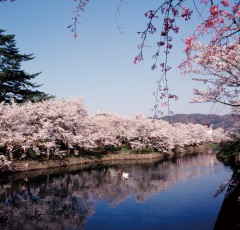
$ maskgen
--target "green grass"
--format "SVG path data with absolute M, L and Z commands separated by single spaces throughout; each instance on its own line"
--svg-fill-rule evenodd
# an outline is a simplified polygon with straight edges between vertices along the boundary
M 212 149 L 214 150 L 218 149 L 219 145 L 218 143 L 212 143 L 211 146 Z
M 240 139 L 237 139 L 237 140 L 226 143 L 221 147 L 221 151 L 219 152 L 217 156 L 218 158 L 219 159 L 223 161 L 235 164 L 237 159 L 239 158 L 240 154 Z

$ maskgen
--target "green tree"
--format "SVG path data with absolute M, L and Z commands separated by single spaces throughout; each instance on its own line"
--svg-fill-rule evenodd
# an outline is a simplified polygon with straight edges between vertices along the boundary
M 30 74 L 21 69 L 22 62 L 27 61 L 34 59 L 33 54 L 20 54 L 19 50 L 16 46 L 15 35 L 10 34 L 4 35 L 5 30 L 0 29 L 0 103 L 2 102 L 9 103 L 13 98 L 17 103 L 21 103 L 28 100 L 35 102 L 45 100 L 53 98 L 53 96 L 37 90 L 41 85 L 31 82 L 34 78 L 41 73 Z

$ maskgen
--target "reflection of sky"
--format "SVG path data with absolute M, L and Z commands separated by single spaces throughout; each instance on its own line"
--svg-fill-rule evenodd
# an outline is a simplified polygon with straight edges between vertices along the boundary
M 163 192 L 157 193 L 152 196 L 144 202 L 136 202 L 135 193 L 116 206 L 109 206 L 109 203 L 101 201 L 96 202 L 96 214 L 90 218 L 86 226 L 86 229 L 97 229 L 97 227 L 104 229 L 200 229 L 212 229 L 217 217 L 224 196 L 213 198 L 216 189 L 223 179 L 232 175 L 229 169 L 223 169 L 223 166 L 215 163 L 213 171 L 205 165 L 202 174 L 194 174 L 194 176 L 183 181 L 179 180 L 172 184 L 172 187 Z
M 74 1 L 70 0 L 43 0 L 39 1 L 23 0 L 18 0 L 12 3 L 0 3 L 0 16 L 1 28 L 12 34 L 16 34 L 17 45 L 23 53 L 34 53 L 36 59 L 23 65 L 29 73 L 43 72 L 37 79 L 37 83 L 43 83 L 43 90 L 60 98 L 83 97 L 87 105 L 94 113 L 99 109 L 105 112 L 116 112 L 122 114 L 134 115 L 137 111 L 150 116 L 154 101 L 152 94 L 156 87 L 156 82 L 161 74 L 160 69 L 151 72 L 152 56 L 155 51 L 156 38 L 149 41 L 144 53 L 145 57 L 144 62 L 137 65 L 133 65 L 133 60 L 138 51 L 136 46 L 141 42 L 137 32 L 142 31 L 147 23 L 144 13 L 157 4 L 152 1 L 142 0 L 140 5 L 138 0 L 132 0 L 122 6 L 120 24 L 124 29 L 122 35 L 118 30 L 116 24 L 116 10 L 118 1 L 103 1 L 91 0 L 84 14 L 81 18 L 82 23 L 79 27 L 79 36 L 76 43 L 67 27 L 71 22 Z M 175 51 L 169 58 L 173 71 L 169 73 L 169 82 L 173 91 L 180 96 L 179 103 L 173 103 L 173 112 L 178 113 L 209 113 L 211 104 L 189 104 L 193 85 L 198 86 L 198 84 L 192 82 L 189 77 L 182 77 L 176 68 L 183 57 L 183 44 L 181 39 L 193 31 L 200 18 L 195 15 L 190 23 L 182 23 L 182 33 L 176 37 Z M 212 112 L 221 113 L 223 108 L 216 107 Z
M 66 173 L 55 175 L 50 175 L 27 179 L 25 174 L 24 179 L 14 181 L 8 184 L 0 184 L 0 219 L 7 220 L 8 224 L 0 223 L 5 227 L 12 225 L 25 227 L 38 226 L 43 228 L 47 226 L 51 229 L 73 227 L 81 228 L 86 222 L 86 229 L 106 229 L 152 229 L 167 226 L 167 229 L 179 229 L 170 224 L 174 221 L 184 229 L 191 229 L 191 226 L 197 225 L 202 222 L 209 226 L 213 226 L 222 201 L 222 196 L 214 199 L 212 198 L 218 186 L 226 177 L 230 177 L 231 171 L 216 160 L 214 155 L 200 155 L 196 156 L 183 158 L 173 161 L 131 164 L 124 162 L 118 165 L 110 165 L 72 173 Z M 119 168 L 130 174 L 128 179 L 123 180 Z M 9 211 L 13 208 L 13 212 Z

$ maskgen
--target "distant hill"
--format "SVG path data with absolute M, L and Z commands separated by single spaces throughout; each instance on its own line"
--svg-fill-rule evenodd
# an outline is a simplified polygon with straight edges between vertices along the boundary
M 214 129 L 220 127 L 227 129 L 231 127 L 237 118 L 237 115 L 229 114 L 225 115 L 207 114 L 201 114 L 195 113 L 197 114 L 177 114 L 170 116 L 170 121 L 174 123 L 179 122 L 185 123 L 202 124 L 213 124 L 213 127 Z M 160 118 L 168 121 L 168 117 L 166 116 L 164 117 Z

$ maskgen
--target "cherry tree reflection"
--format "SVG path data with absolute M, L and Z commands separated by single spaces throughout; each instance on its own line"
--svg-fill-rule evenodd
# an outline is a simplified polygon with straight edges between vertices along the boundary
M 214 154 L 205 154 L 203 155 L 183 157 L 172 161 L 157 162 L 159 161 L 131 163 L 125 161 L 119 164 L 111 164 L 99 165 L 75 171 L 67 171 L 63 173 L 47 174 L 34 177 L 27 177 L 26 172 L 22 177 L 15 178 L 13 175 L 8 182 L 0 182 L 0 229 L 83 229 L 89 217 L 95 213 L 95 203 L 100 200 L 104 200 L 111 206 L 116 206 L 131 196 L 138 202 L 143 202 L 152 196 L 168 189 L 172 187 L 174 183 L 198 176 L 213 170 L 219 164 Z M 129 173 L 129 177 L 123 180 L 122 175 L 123 171 Z

